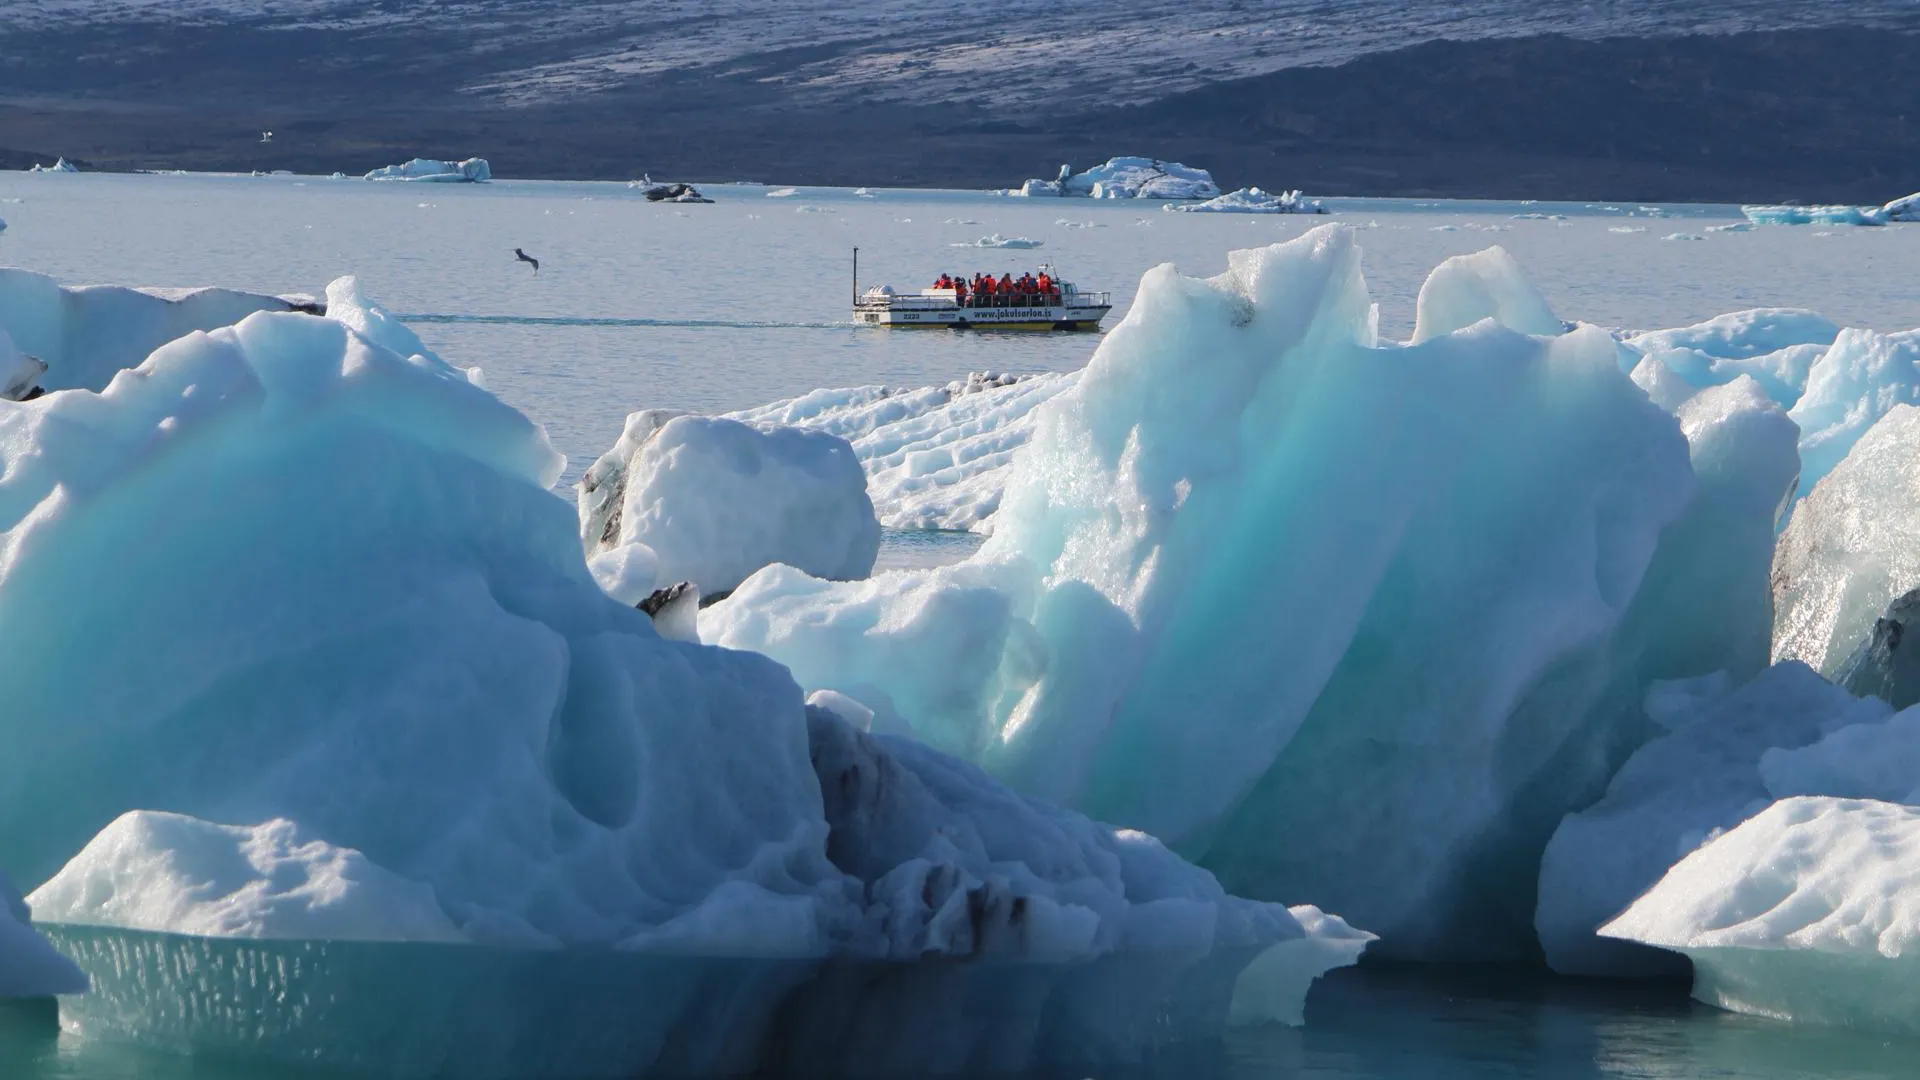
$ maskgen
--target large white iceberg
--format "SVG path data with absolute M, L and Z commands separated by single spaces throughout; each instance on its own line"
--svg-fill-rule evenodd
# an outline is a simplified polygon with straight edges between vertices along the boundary
M 31 166 L 28 171 L 35 173 L 79 173 L 79 168 L 63 157 L 59 157 L 54 164 L 49 166 L 37 163 Z
M 0 404 L 0 633 L 9 644 L 7 707 L 0 721 L 0 861 L 33 883 L 45 933 L 94 978 L 93 991 L 62 1006 L 91 1037 L 407 1075 L 699 1074 L 803 1062 L 884 1069 L 1023 1068 L 1137 1060 L 1162 1042 L 1219 1033 L 1241 970 L 1272 947 L 1310 936 L 1283 906 L 1239 900 L 1152 840 L 1023 797 L 929 748 L 859 732 L 765 657 L 662 639 L 646 615 L 606 596 L 585 565 L 573 513 L 547 490 L 564 465 L 539 428 L 435 356 L 343 280 L 329 290 L 327 317 L 266 313 L 170 343 L 103 389 Z M 1351 933 L 1316 923 L 1317 964 L 1352 956 Z
M 1773 652 L 1776 658 L 1801 660 L 1823 672 L 1833 674 L 1857 646 L 1872 635 L 1876 621 L 1894 599 L 1920 585 L 1920 429 L 1920 408 L 1903 404 L 1892 409 L 1852 446 L 1850 453 L 1801 503 L 1780 540 L 1773 571 L 1774 634 Z
M 1725 1008 L 1782 1019 L 1835 1025 L 1903 1035 L 1920 1034 L 1920 974 L 1915 968 L 1920 936 L 1920 807 L 1865 800 L 1807 797 L 1782 800 L 1685 858 L 1601 933 L 1683 953 L 1694 963 L 1694 996 Z
M 578 501 L 587 553 L 594 557 L 624 546 L 642 546 L 652 559 L 657 586 L 690 580 L 706 595 L 725 594 L 762 566 L 782 562 L 822 577 L 842 580 L 863 578 L 871 571 L 879 549 L 880 531 L 861 465 L 845 439 L 831 433 L 786 426 L 757 427 L 726 418 L 680 416 L 649 410 L 631 414 L 620 441 L 587 470 L 579 484 Z
M 73 962 L 58 952 L 30 927 L 30 910 L 4 873 L 0 873 L 0 1001 L 17 998 L 84 993 L 89 985 L 86 976 Z
M 1624 377 L 1612 337 L 1592 328 L 1558 336 L 1520 334 L 1491 320 L 1518 287 L 1489 289 L 1482 273 L 1449 274 L 1433 286 L 1432 323 L 1465 328 L 1408 346 L 1379 342 L 1352 233 L 1328 226 L 1273 249 L 1235 253 L 1222 277 L 1200 282 L 1157 267 L 1076 382 L 1037 409 L 1033 439 L 1013 459 L 991 540 L 968 564 L 838 585 L 771 567 L 701 615 L 704 639 L 780 658 L 807 688 L 841 690 L 1025 790 L 1161 836 L 1250 895 L 1322 901 L 1383 935 L 1382 948 L 1411 957 L 1518 957 L 1529 952 L 1538 854 L 1564 813 L 1591 801 L 1645 729 L 1639 703 L 1648 681 L 1765 664 L 1764 604 L 1713 617 L 1734 592 L 1764 590 L 1768 536 L 1786 483 L 1791 431 L 1765 397 L 1743 393 L 1687 433 Z M 1768 448 L 1751 467 L 1710 454 L 1722 423 L 1755 428 Z M 1696 478 L 1688 436 L 1716 465 Z
M 304 297 L 284 298 L 217 288 L 183 289 L 139 289 L 116 286 L 62 286 L 49 276 L 18 269 L 0 268 L 0 331 L 21 352 L 45 364 L 45 373 L 36 380 L 46 390 L 79 388 L 100 391 L 120 370 L 135 366 L 160 345 L 196 330 L 210 330 L 233 323 L 256 311 L 318 310 L 318 305 Z M 10 354 L 0 345 L 0 368 Z M 7 381 L 8 372 L 0 369 L 0 380 Z
M 431 182 L 443 183 L 454 182 L 485 182 L 491 179 L 490 165 L 486 159 L 477 157 L 456 161 L 416 158 L 400 164 L 377 168 L 367 173 L 364 179 L 376 181 Z
M 1920 220 L 1920 191 L 1888 202 L 1883 209 L 1889 221 L 1907 221 Z
M 1079 372 L 1020 376 L 977 372 L 943 386 L 898 390 L 875 386 L 818 391 L 727 415 L 750 424 L 798 426 L 827 432 L 846 438 L 867 474 L 867 489 L 882 524 L 893 529 L 970 530 L 988 534 L 1002 496 L 1007 470 L 1017 450 L 1031 438 L 1036 408 L 1073 384 Z
M 1257 187 L 1249 187 L 1236 190 L 1198 203 L 1170 204 L 1163 207 L 1166 211 L 1210 213 L 1307 214 L 1327 214 L 1327 209 L 1319 201 L 1305 198 L 1299 189 L 1270 194 Z
M 1207 171 L 1179 163 L 1141 157 L 1116 157 L 1080 173 L 1073 173 L 1069 165 L 1063 165 L 1056 179 L 1051 181 L 1032 179 L 1007 193 L 1019 196 L 1083 196 L 1097 198 L 1210 199 L 1221 196 L 1221 190 Z

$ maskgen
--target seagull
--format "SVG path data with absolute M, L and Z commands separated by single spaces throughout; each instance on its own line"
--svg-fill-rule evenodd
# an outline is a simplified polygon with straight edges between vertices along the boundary
M 264 144 L 272 141 L 274 133 L 271 131 L 262 131 L 261 136 L 259 141 Z
M 515 248 L 514 252 L 517 260 L 531 264 L 536 275 L 538 274 L 540 265 L 539 261 L 535 258 L 526 254 L 521 248 Z

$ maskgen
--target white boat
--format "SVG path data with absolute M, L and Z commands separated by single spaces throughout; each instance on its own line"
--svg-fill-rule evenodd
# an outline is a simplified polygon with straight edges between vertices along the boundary
M 982 297 L 950 288 L 924 288 L 912 293 L 897 292 L 890 286 L 875 286 L 862 291 L 858 288 L 856 252 L 854 321 L 860 325 L 899 328 L 1096 331 L 1112 306 L 1108 291 L 1088 292 L 1060 279 L 1051 266 L 1044 263 L 1039 269 L 1053 280 L 1053 288 L 1045 294 Z

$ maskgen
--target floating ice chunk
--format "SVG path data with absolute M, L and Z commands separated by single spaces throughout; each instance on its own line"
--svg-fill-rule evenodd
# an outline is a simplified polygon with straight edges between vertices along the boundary
M 1660 239 L 1667 241 L 1698 241 L 1706 239 L 1705 236 L 1697 233 L 1681 232 L 1674 232 L 1664 236 Z
M 1887 207 L 1837 205 L 1803 206 L 1769 205 L 1748 205 L 1741 208 L 1751 223 L 1762 225 L 1804 225 L 1808 224 L 1878 226 L 1886 224 L 1892 218 Z
M 1907 221 L 1920 220 L 1920 192 L 1890 201 L 1883 208 L 1888 221 Z
M 1076 382 L 1038 409 L 1034 436 L 1015 458 L 987 546 L 962 566 L 835 585 L 775 567 L 702 615 L 706 640 L 763 651 L 789 665 L 803 686 L 891 700 L 923 738 L 972 758 L 1019 789 L 1164 838 L 1249 895 L 1314 897 L 1383 935 L 1382 948 L 1410 957 L 1520 957 L 1530 950 L 1537 854 L 1565 812 L 1589 802 L 1647 726 L 1637 705 L 1649 681 L 1764 664 L 1764 625 L 1667 618 L 1673 610 L 1714 611 L 1729 589 L 1764 581 L 1765 558 L 1707 574 L 1713 538 L 1770 535 L 1776 506 L 1742 497 L 1780 457 L 1707 484 L 1695 478 L 1681 426 L 1626 379 L 1613 338 L 1591 327 L 1551 337 L 1521 335 L 1489 322 L 1411 346 L 1380 345 L 1351 232 L 1326 226 L 1287 244 L 1232 255 L 1227 273 L 1203 282 L 1157 267 Z M 1471 798 L 1435 796 L 1434 775 L 1484 777 Z M 1760 404 L 1749 398 L 1726 419 L 1742 432 Z M 1767 441 L 1789 429 L 1770 408 Z
M 1320 201 L 1304 198 L 1300 190 L 1290 190 L 1277 193 L 1269 193 L 1257 187 L 1248 187 L 1221 195 L 1203 202 L 1163 206 L 1164 210 L 1182 212 L 1262 214 L 1327 214 L 1327 210 Z
M 80 169 L 63 157 L 59 157 L 53 165 L 49 166 L 38 164 L 32 165 L 28 171 L 35 173 L 77 173 Z
M 4 873 L 0 873 L 0 1001 L 16 998 L 85 993 L 89 981 L 84 973 L 31 928 L 29 909 Z
M 610 597 L 630 606 L 638 606 L 659 588 L 658 556 L 649 546 L 637 541 L 628 541 L 601 551 L 589 559 L 588 567 L 595 580 Z
M 457 161 L 416 158 L 401 164 L 378 168 L 367 173 L 363 179 L 375 181 L 429 182 L 441 183 L 454 182 L 485 182 L 491 179 L 490 166 L 486 159 L 476 157 Z
M 1715 701 L 1710 693 L 1696 695 L 1691 715 L 1665 714 L 1670 733 L 1643 746 L 1610 781 L 1605 797 L 1585 810 L 1568 816 L 1555 832 L 1541 865 L 1536 927 L 1549 964 L 1563 974 L 1630 976 L 1679 973 L 1684 968 L 1659 954 L 1596 935 L 1596 929 L 1622 911 L 1680 860 L 1717 833 L 1732 828 L 1768 806 L 1775 797 L 1761 775 L 1761 759 L 1775 748 L 1808 746 L 1830 730 L 1884 719 L 1891 710 L 1881 701 L 1857 699 L 1796 662 L 1773 666 L 1741 689 Z
M 1289 909 L 1307 933 L 1303 938 L 1274 945 L 1248 965 L 1237 982 L 1229 1013 L 1234 1024 L 1245 1026 L 1278 1023 L 1297 1027 L 1304 1022 L 1304 1005 L 1311 983 L 1329 970 L 1354 964 L 1377 935 L 1350 927 L 1345 921 L 1308 904 Z
M 1221 196 L 1221 190 L 1206 170 L 1171 162 L 1139 157 L 1116 157 L 1076 175 L 1068 165 L 1063 165 L 1056 179 L 1051 181 L 1031 179 L 1006 194 L 1020 196 L 1087 196 L 1098 198 L 1211 199 Z
M 120 370 L 133 367 L 159 346 L 195 330 L 209 330 L 235 322 L 256 311 L 287 311 L 311 302 L 303 298 L 284 298 L 220 289 L 137 289 L 114 286 L 61 286 L 48 276 L 17 269 L 0 268 L 0 330 L 11 338 L 17 349 L 46 363 L 47 371 L 39 383 L 48 390 L 79 388 L 99 390 Z
M 973 373 L 946 386 L 897 391 L 875 386 L 821 391 L 728 415 L 745 423 L 799 426 L 829 432 L 847 439 L 868 475 L 868 490 L 880 520 L 887 528 L 970 530 L 988 534 L 1002 495 L 1006 471 L 1017 450 L 1031 437 L 1036 409 L 1074 383 L 1078 373 L 1019 375 Z
M 28 899 L 38 921 L 222 937 L 319 940 L 456 942 L 467 940 L 443 912 L 431 887 L 405 880 L 374 864 L 359 852 L 307 837 L 293 821 L 277 820 L 251 827 L 222 826 L 175 814 L 133 811 L 115 820 Z
M 1803 431 L 1801 450 L 1804 466 L 1799 493 L 1804 495 L 1846 456 L 1856 441 L 1895 405 L 1920 403 L 1920 329 L 1884 335 L 1871 330 L 1852 328 L 1841 331 L 1830 346 L 1811 367 L 1804 393 L 1790 412 Z
M 619 445 L 584 475 L 578 492 L 585 540 L 594 555 L 628 543 L 644 543 L 654 555 L 656 582 L 693 581 L 706 595 L 725 594 L 762 566 L 783 562 L 829 579 L 862 579 L 872 570 L 881 534 L 859 461 L 845 440 L 829 433 L 788 427 L 759 428 L 725 418 L 678 416 L 661 423 L 658 411 L 631 416 Z
M 964 248 L 1022 249 L 1033 249 L 1043 246 L 1044 241 L 1038 241 L 1023 237 L 1003 237 L 996 233 L 983 237 L 974 242 L 954 243 L 949 246 Z
M 1615 226 L 1608 229 L 1609 233 L 1622 234 L 1629 234 L 1644 233 L 1647 231 L 1645 227 L 1627 226 Z
M 784 187 L 778 189 L 772 190 L 765 193 L 765 197 L 772 198 L 786 198 L 797 194 L 798 189 L 793 187 Z
M 1893 599 L 1920 585 L 1920 433 L 1920 407 L 1895 406 L 1855 444 L 1845 460 L 1825 477 L 1796 509 L 1775 555 L 1773 599 L 1776 612 L 1773 651 L 1777 659 L 1799 659 L 1824 672 L 1833 673 L 1855 648 L 1872 634 L 1875 622 Z
M 1726 383 L 1743 374 L 1751 375 L 1781 407 L 1792 408 L 1805 390 L 1811 368 L 1841 333 L 1836 323 L 1814 312 L 1797 309 L 1755 309 L 1724 314 L 1689 327 L 1644 332 L 1627 338 L 1625 344 L 1668 369 L 1687 384 L 1696 388 Z
M 1455 256 L 1442 262 L 1425 280 L 1417 300 L 1416 328 L 1411 340 L 1416 344 L 1463 329 L 1487 318 L 1523 334 L 1558 335 L 1566 328 L 1505 249 L 1495 246 L 1473 254 Z
M 1782 801 L 1686 857 L 1601 934 L 1682 952 L 1694 963 L 1694 997 L 1723 1008 L 1781 1019 L 1908 1035 L 1918 1034 L 1915 957 L 1920 917 L 1920 807 L 1831 798 L 1795 798 Z
M 1754 223 L 1745 221 L 1720 224 L 1706 227 L 1705 232 L 1710 233 L 1735 233 L 1752 231 L 1755 227 Z

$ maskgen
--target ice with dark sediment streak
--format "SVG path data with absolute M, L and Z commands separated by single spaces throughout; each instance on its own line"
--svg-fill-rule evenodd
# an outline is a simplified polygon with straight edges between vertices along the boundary
M 1287 1020 L 1313 973 L 1354 957 L 1365 937 L 1317 915 L 1310 930 L 1283 905 L 1237 899 L 1153 839 L 1014 793 L 969 764 L 856 725 L 766 657 L 662 638 L 647 614 L 608 596 L 586 565 L 574 512 L 548 489 L 564 467 L 540 428 L 439 358 L 344 279 L 329 290 L 327 316 L 265 312 L 169 343 L 104 387 L 0 406 L 0 634 L 10 649 L 0 761 L 0 865 L 36 888 L 29 901 L 42 931 L 92 978 L 92 992 L 62 1002 L 71 1029 L 180 1051 L 428 1076 L 715 1074 L 786 1065 L 945 1072 L 1110 1066 L 1223 1030 L 1244 971 L 1268 1015 Z

